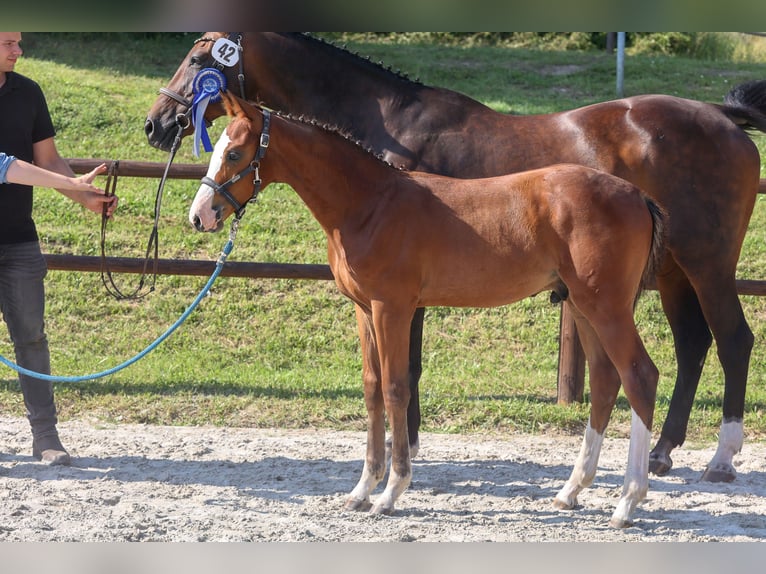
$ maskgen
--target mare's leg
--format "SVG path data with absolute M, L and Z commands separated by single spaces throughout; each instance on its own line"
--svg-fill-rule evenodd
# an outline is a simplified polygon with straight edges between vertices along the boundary
M 678 190 L 659 199 L 669 214 L 669 232 L 667 245 L 675 261 L 696 293 L 700 308 L 715 341 L 724 376 L 723 418 L 718 450 L 703 476 L 704 481 L 734 480 L 735 472 L 731 463 L 734 455 L 741 448 L 745 394 L 753 336 L 744 316 L 736 290 L 735 276 L 737 263 L 757 194 L 760 161 L 757 150 L 750 139 L 737 130 L 727 132 L 719 126 L 715 147 L 709 150 L 709 155 L 695 153 L 700 169 L 683 169 L 677 165 L 676 172 L 689 174 L 689 191 Z M 704 359 L 699 349 L 695 358 L 691 352 L 685 362 Z M 686 331 L 696 328 L 701 322 L 697 316 Z M 693 390 L 688 390 L 686 401 L 693 397 Z M 688 418 L 688 412 L 681 412 L 682 421 Z M 715 158 L 720 156 L 726 158 L 719 163 Z M 696 344 L 700 349 L 703 345 L 697 340 Z
M 664 311 L 668 319 L 673 336 L 677 363 L 677 376 L 668 412 L 658 442 L 650 454 L 650 471 L 658 475 L 665 475 L 672 467 L 672 460 L 670 454 L 674 448 L 683 444 L 686 437 L 688 422 L 705 359 L 712 341 L 712 337 L 695 292 L 685 276 L 674 262 L 672 270 L 658 274 L 657 283 Z
M 732 463 L 734 455 L 741 451 L 743 440 L 743 422 L 746 388 L 750 356 L 754 340 L 754 336 L 747 323 L 737 294 L 735 280 L 733 276 L 728 281 L 720 282 L 714 290 L 708 289 L 702 290 L 698 288 L 700 303 L 710 326 L 717 344 L 718 356 L 724 371 L 724 385 L 723 416 L 717 451 L 711 460 L 702 476 L 702 480 L 714 482 L 731 481 L 735 479 L 736 473 Z
M 391 429 L 392 444 L 390 473 L 385 490 L 375 502 L 371 510 L 374 514 L 393 514 L 396 500 L 410 484 L 412 476 L 407 424 L 407 410 L 410 399 L 410 392 L 408 374 L 409 350 L 409 335 L 414 309 L 403 305 L 374 301 L 372 305 L 372 318 L 380 356 L 382 394 L 386 412 Z
M 674 253 L 674 257 L 696 293 L 700 308 L 717 344 L 718 355 L 724 374 L 723 416 L 718 449 L 701 479 L 715 482 L 734 480 L 736 473 L 732 464 L 733 456 L 740 451 L 743 440 L 743 423 L 745 396 L 750 357 L 754 338 L 745 318 L 736 289 L 735 270 L 741 244 L 750 211 L 741 210 L 738 214 L 727 213 L 722 206 L 719 213 L 721 233 L 713 239 L 701 233 L 699 238 L 706 237 L 706 241 L 699 241 L 697 247 Z M 692 388 L 685 397 L 684 409 L 689 409 L 694 392 Z M 688 418 L 688 410 L 684 410 L 679 416 Z M 675 414 L 669 412 L 668 419 Z
M 407 411 L 408 433 L 411 459 L 416 456 L 419 450 L 419 429 L 421 422 L 421 415 L 419 399 L 419 382 L 422 372 L 422 346 L 425 308 L 417 308 L 411 322 L 409 351 L 409 378 L 410 398 Z
M 371 316 L 357 305 L 355 309 L 362 352 L 364 393 L 368 417 L 367 449 L 362 475 L 358 483 L 349 495 L 345 503 L 345 508 L 349 510 L 360 510 L 367 511 L 371 508 L 370 494 L 385 475 L 386 463 L 384 440 L 385 434 L 384 407 L 381 385 L 381 378 L 379 356 Z

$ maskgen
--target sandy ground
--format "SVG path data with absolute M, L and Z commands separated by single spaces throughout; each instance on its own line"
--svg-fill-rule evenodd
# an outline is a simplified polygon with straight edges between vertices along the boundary
M 556 511 L 550 501 L 569 475 L 581 438 L 577 437 L 519 435 L 504 437 L 423 434 L 420 453 L 413 463 L 414 482 L 400 499 L 394 517 L 342 511 L 343 499 L 360 477 L 365 434 L 322 430 L 279 430 L 100 425 L 75 421 L 59 424 L 60 434 L 74 458 L 72 467 L 49 467 L 31 458 L 31 440 L 26 419 L 0 417 L 0 541 L 220 541 L 422 541 L 455 542 L 480 541 L 766 541 L 766 443 L 747 444 L 735 460 L 739 477 L 731 484 L 700 483 L 699 477 L 715 446 L 697 450 L 684 447 L 674 454 L 675 467 L 668 477 L 650 477 L 650 493 L 635 514 L 635 526 L 622 530 L 610 529 L 607 523 L 621 490 L 628 440 L 606 439 L 595 484 L 580 496 L 577 510 Z

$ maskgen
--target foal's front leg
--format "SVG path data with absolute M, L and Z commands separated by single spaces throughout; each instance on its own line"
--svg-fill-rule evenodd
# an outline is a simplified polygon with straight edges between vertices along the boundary
M 371 512 L 377 514 L 393 514 L 396 500 L 408 488 L 412 477 L 407 420 L 407 410 L 410 399 L 408 370 L 409 360 L 409 341 L 410 325 L 414 309 L 403 308 L 390 303 L 372 302 L 373 322 L 380 359 L 382 394 L 391 430 L 392 445 L 390 474 L 385 490 L 373 505 Z
M 357 305 L 356 315 L 362 352 L 364 393 L 368 417 L 367 447 L 364 466 L 361 478 L 346 500 L 345 505 L 346 510 L 368 511 L 371 507 L 370 494 L 383 478 L 386 470 L 384 408 L 381 387 L 380 361 L 371 316 Z

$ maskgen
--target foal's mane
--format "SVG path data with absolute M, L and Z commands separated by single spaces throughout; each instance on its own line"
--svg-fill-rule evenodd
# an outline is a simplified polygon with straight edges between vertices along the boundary
M 337 126 L 321 122 L 314 118 L 302 115 L 296 116 L 287 112 L 276 110 L 271 110 L 271 113 L 284 119 L 320 129 L 325 132 L 341 139 L 351 144 L 376 160 L 388 166 L 393 169 L 401 171 L 407 171 L 404 167 L 395 165 L 385 159 L 383 155 L 375 151 L 370 147 L 365 144 Z M 248 102 L 260 111 L 264 108 L 260 103 L 252 102 Z

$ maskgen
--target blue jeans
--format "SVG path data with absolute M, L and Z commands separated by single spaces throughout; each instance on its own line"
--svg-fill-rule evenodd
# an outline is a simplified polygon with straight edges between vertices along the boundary
M 44 329 L 44 313 L 45 303 L 44 280 L 48 269 L 38 242 L 25 243 L 0 245 L 0 308 L 15 350 L 16 363 L 27 369 L 44 374 L 50 374 L 50 358 L 47 338 Z M 19 380 L 34 438 L 40 438 L 56 434 L 57 415 L 51 382 L 19 374 Z

